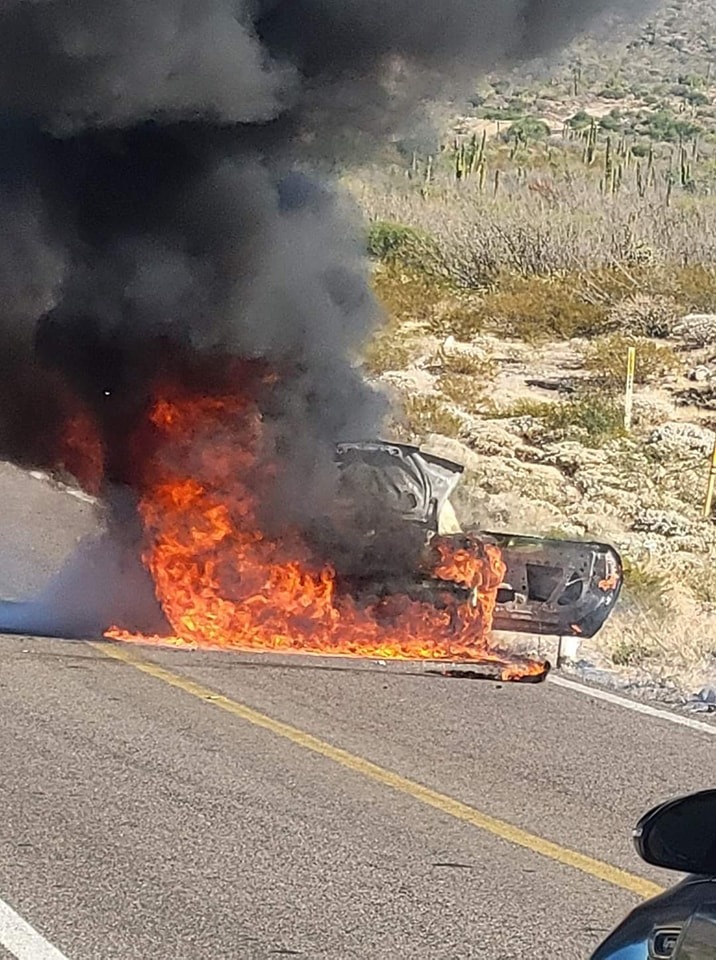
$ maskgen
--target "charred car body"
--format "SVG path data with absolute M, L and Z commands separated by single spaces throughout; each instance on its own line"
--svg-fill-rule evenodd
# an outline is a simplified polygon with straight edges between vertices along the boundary
M 403 443 L 375 442 L 340 443 L 336 449 L 338 466 L 349 496 L 359 491 L 362 503 L 382 504 L 373 514 L 367 506 L 360 527 L 365 547 L 355 568 L 343 571 L 343 579 L 353 593 L 377 591 L 385 595 L 394 587 L 422 599 L 440 598 L 446 583 L 427 578 L 416 570 L 414 581 L 409 584 L 396 571 L 405 542 L 411 550 L 429 543 L 434 536 L 461 538 L 468 535 L 481 542 L 498 545 L 507 569 L 497 595 L 493 624 L 494 630 L 560 636 L 574 634 L 589 638 L 596 634 L 608 618 L 618 598 L 624 576 L 619 555 L 609 544 L 533 537 L 479 530 L 461 531 L 450 499 L 465 469 L 461 465 Z M 466 589 L 455 583 L 455 592 Z

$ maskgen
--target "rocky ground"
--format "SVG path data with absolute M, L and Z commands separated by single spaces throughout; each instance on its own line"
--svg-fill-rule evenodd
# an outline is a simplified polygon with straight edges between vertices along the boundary
M 580 669 L 618 686 L 629 685 L 641 694 L 683 704 L 716 681 L 716 530 L 713 519 L 703 515 L 711 458 L 716 440 L 716 348 L 716 316 L 690 315 L 673 324 L 666 337 L 635 340 L 646 356 L 647 344 L 671 350 L 676 361 L 668 373 L 647 377 L 636 387 L 631 429 L 622 429 L 623 393 L 594 381 L 593 346 L 585 341 L 531 344 L 482 335 L 465 342 L 412 332 L 412 359 L 402 370 L 384 370 L 376 380 L 405 404 L 406 415 L 401 425 L 407 437 L 467 466 L 455 506 L 463 523 L 527 534 L 606 540 L 618 547 L 626 566 L 626 584 L 618 610 L 597 638 L 579 649 Z M 520 648 L 549 654 L 544 642 L 512 638 Z M 615 421 L 598 422 L 607 393 Z M 690 709 L 716 710 L 716 704 L 693 702 Z

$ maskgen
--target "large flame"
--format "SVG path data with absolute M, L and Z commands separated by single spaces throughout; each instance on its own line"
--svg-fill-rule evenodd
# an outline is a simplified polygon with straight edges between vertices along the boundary
M 513 662 L 491 644 L 490 631 L 497 590 L 506 570 L 497 547 L 472 540 L 436 537 L 430 544 L 430 576 L 470 588 L 470 601 L 459 600 L 446 587 L 444 601 L 439 606 L 401 594 L 363 605 L 338 588 L 334 569 L 317 561 L 300 535 L 289 531 L 274 539 L 263 534 L 259 520 L 262 489 L 267 489 L 275 472 L 275 461 L 263 454 L 262 421 L 253 401 L 237 396 L 197 397 L 175 394 L 156 400 L 149 417 L 158 435 L 155 452 L 145 467 L 139 508 L 147 539 L 143 559 L 153 578 L 158 599 L 175 636 L 161 637 L 131 634 L 115 625 L 106 632 L 107 637 L 127 641 L 250 651 L 256 650 L 389 659 L 417 659 L 489 662 L 498 665 L 504 680 L 537 672 L 543 665 Z

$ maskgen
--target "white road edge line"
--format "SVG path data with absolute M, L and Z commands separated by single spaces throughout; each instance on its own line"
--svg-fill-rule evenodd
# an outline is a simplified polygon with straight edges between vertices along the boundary
M 674 713 L 666 709 L 661 709 L 617 695 L 590 685 L 555 675 L 548 675 L 547 681 L 580 694 L 604 701 L 636 712 L 683 726 L 712 736 L 716 735 L 716 724 L 713 725 Z
M 0 898 L 0 945 L 8 951 L 19 960 L 67 960 L 69 959 L 39 933 L 5 902 Z

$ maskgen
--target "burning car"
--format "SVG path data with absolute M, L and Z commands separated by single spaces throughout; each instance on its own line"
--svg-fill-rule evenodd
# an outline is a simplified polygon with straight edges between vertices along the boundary
M 497 546 L 505 567 L 492 614 L 493 630 L 559 636 L 576 634 L 589 639 L 599 631 L 615 606 L 623 581 L 622 563 L 616 549 L 604 543 L 548 539 L 480 530 L 461 531 L 451 500 L 464 469 L 461 465 L 406 444 L 381 442 L 341 443 L 337 447 L 337 462 L 350 490 L 365 490 L 368 486 L 374 496 L 378 491 L 396 519 L 414 528 L 429 552 L 431 543 L 448 543 L 458 547 L 475 542 Z M 345 588 L 359 594 L 371 591 L 384 596 L 392 589 L 390 572 L 375 568 L 367 575 L 365 566 L 344 576 Z M 446 581 L 426 578 L 420 569 L 412 586 L 400 581 L 400 589 L 425 597 L 432 595 L 437 602 L 446 589 Z M 450 589 L 470 603 L 470 588 L 455 581 L 449 583 Z M 376 528 L 365 528 L 366 554 L 371 554 L 370 543 L 381 538 Z
M 623 572 L 617 553 L 610 546 L 460 529 L 450 500 L 464 469 L 460 465 L 405 444 L 380 442 L 342 443 L 328 449 L 329 487 L 323 487 L 307 524 L 271 523 L 276 510 L 276 461 L 266 440 L 268 428 L 254 399 L 245 393 L 202 395 L 162 385 L 138 428 L 143 451 L 130 502 L 138 533 L 115 538 L 116 523 L 98 543 L 80 551 L 41 595 L 27 602 L 0 604 L 0 618 L 6 630 L 67 636 L 103 635 L 114 640 L 208 649 L 442 663 L 444 672 L 459 664 L 477 664 L 504 680 L 537 680 L 545 678 L 550 664 L 511 654 L 494 643 L 493 630 L 592 637 L 603 624 L 617 601 Z M 140 560 L 147 579 L 138 577 Z

